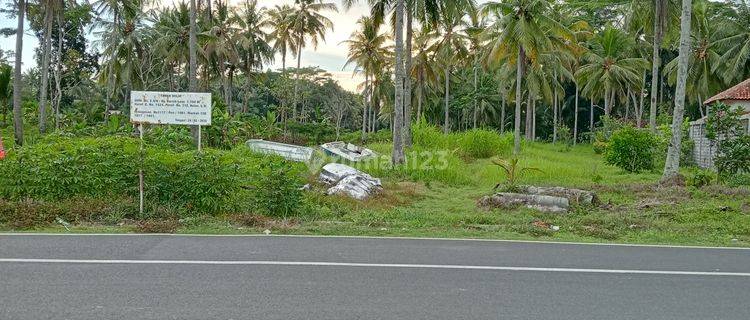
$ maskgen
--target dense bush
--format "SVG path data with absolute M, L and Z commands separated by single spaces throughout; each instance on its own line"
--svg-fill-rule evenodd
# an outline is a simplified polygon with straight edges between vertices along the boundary
M 302 182 L 300 172 L 300 168 L 296 168 L 289 165 L 281 157 L 268 157 L 266 161 L 261 161 L 255 165 L 256 178 L 251 181 L 251 192 L 254 201 L 255 209 L 268 216 L 282 216 L 284 217 L 297 214 L 302 206 L 303 193 L 300 189 Z
M 39 201 L 53 201 L 78 197 L 100 199 L 119 197 L 138 198 L 138 171 L 141 166 L 138 139 L 122 137 L 90 138 L 69 138 L 59 137 L 55 140 L 19 148 L 0 164 L 0 198 L 15 201 L 25 199 L 33 199 Z M 178 209 L 188 213 L 200 212 L 213 214 L 238 209 L 252 210 L 253 196 L 269 196 L 247 191 L 253 183 L 267 179 L 277 179 L 274 192 L 288 193 L 293 188 L 298 188 L 301 184 L 296 165 L 273 157 L 252 154 L 246 147 L 241 146 L 231 151 L 204 150 L 201 154 L 195 151 L 178 153 L 151 144 L 145 149 L 143 164 L 147 206 L 153 210 L 165 206 Z M 291 213 L 290 206 L 297 206 L 299 201 L 294 201 L 298 196 L 294 191 L 291 195 L 285 194 L 276 195 L 279 202 L 285 202 L 284 213 Z M 273 165 L 274 172 L 258 169 Z M 280 208 L 264 206 L 269 212 Z M 278 176 L 281 172 L 286 172 L 285 176 Z
M 501 154 L 506 154 L 511 150 L 513 142 L 511 134 L 501 135 L 494 131 L 482 129 L 475 129 L 464 132 L 452 134 L 458 139 L 455 139 L 463 156 L 470 158 L 487 158 Z
M 627 126 L 614 132 L 611 137 L 605 156 L 605 160 L 608 164 L 616 166 L 627 171 L 636 173 L 641 171 L 654 169 L 654 158 L 656 142 L 655 136 L 647 130 L 640 130 L 631 126 Z
M 52 143 L 40 143 L 20 148 L 10 154 L 8 158 L 0 163 L 0 197 L 7 199 L 33 198 L 39 200 L 53 200 L 76 196 L 104 197 L 112 194 L 133 195 L 137 192 L 138 141 L 134 139 L 119 137 L 108 137 L 106 138 L 90 138 L 76 139 L 58 138 Z
M 698 169 L 690 176 L 688 181 L 689 185 L 700 188 L 709 185 L 713 182 L 715 174 L 709 170 Z
M 719 145 L 715 159 L 715 165 L 722 179 L 725 180 L 733 176 L 741 174 L 750 174 L 750 135 L 743 135 L 741 136 L 724 141 Z
M 455 151 L 462 157 L 472 159 L 487 158 L 501 154 L 508 154 L 512 148 L 513 142 L 513 138 L 511 134 L 502 135 L 493 130 L 481 129 L 475 129 L 463 132 L 452 133 L 447 135 L 443 133 L 438 127 L 430 125 L 423 121 L 419 121 L 412 126 L 413 146 L 424 149 Z

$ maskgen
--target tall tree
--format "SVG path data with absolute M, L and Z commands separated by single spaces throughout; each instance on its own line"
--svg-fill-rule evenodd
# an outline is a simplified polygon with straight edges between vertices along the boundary
M 362 140 L 366 140 L 368 106 L 372 91 L 371 82 L 376 74 L 380 73 L 378 69 L 385 67 L 387 64 L 386 60 L 391 59 L 389 49 L 386 44 L 389 38 L 387 34 L 380 32 L 380 24 L 375 23 L 374 18 L 365 16 L 357 20 L 360 28 L 351 35 L 350 39 L 343 42 L 348 45 L 349 49 L 348 58 L 344 66 L 354 63 L 357 67 L 354 72 L 362 72 L 365 76 L 365 81 L 363 93 L 365 104 L 363 108 L 362 125 Z
M 269 42 L 269 36 L 265 33 L 264 29 L 270 25 L 265 16 L 266 9 L 258 7 L 257 0 L 245 0 L 242 10 L 235 19 L 238 21 L 240 30 L 239 43 L 239 50 L 242 70 L 245 75 L 244 100 L 242 111 L 246 113 L 249 97 L 252 77 L 254 71 L 262 69 L 264 63 L 272 61 L 274 52 L 272 47 Z
M 26 10 L 26 0 L 17 0 L 18 7 L 17 16 L 16 42 L 15 51 L 15 60 L 13 86 L 13 112 L 14 124 L 15 142 L 17 146 L 22 146 L 24 142 L 23 129 L 22 98 L 22 59 L 24 28 L 24 21 Z
M 579 68 L 576 75 L 581 83 L 583 92 L 591 96 L 595 92 L 604 92 L 605 114 L 609 115 L 614 106 L 614 100 L 617 93 L 622 91 L 629 86 L 637 86 L 640 82 L 641 70 L 646 68 L 646 61 L 641 58 L 630 58 L 634 44 L 624 31 L 612 27 L 608 27 L 603 31 L 597 34 L 592 40 L 591 49 L 584 56 L 584 65 Z
M 514 128 L 514 154 L 520 153 L 520 129 L 521 107 L 523 97 L 522 86 L 526 64 L 530 62 L 535 63 L 540 54 L 553 48 L 555 39 L 573 40 L 573 35 L 565 26 L 551 17 L 552 0 L 512 0 L 504 2 L 487 2 L 482 9 L 485 14 L 493 14 L 499 17 L 491 31 L 499 30 L 499 34 L 495 35 L 491 43 L 490 60 L 503 61 L 516 66 L 516 87 L 515 98 L 516 102 Z
M 291 18 L 291 23 L 290 27 L 295 38 L 297 53 L 297 65 L 295 86 L 294 113 L 296 118 L 297 106 L 299 99 L 299 89 L 302 51 L 306 45 L 308 39 L 316 50 L 320 41 L 325 41 L 326 31 L 333 30 L 334 24 L 330 19 L 323 15 L 323 12 L 328 11 L 338 12 L 338 9 L 335 3 L 323 2 L 323 0 L 295 0 L 295 8 Z
M 662 181 L 666 181 L 679 174 L 682 133 L 682 128 L 686 90 L 688 68 L 691 52 L 691 14 L 692 4 L 691 0 L 682 0 L 682 6 L 680 36 L 679 61 L 678 66 L 677 86 L 675 92 L 675 105 L 672 123 L 672 135 L 668 149 Z
M 271 30 L 270 37 L 274 43 L 273 47 L 274 51 L 279 52 L 282 58 L 282 72 L 285 72 L 286 68 L 286 58 L 289 51 L 293 52 L 297 52 L 295 38 L 292 33 L 291 25 L 292 21 L 291 17 L 294 11 L 294 8 L 288 5 L 281 6 L 277 5 L 274 8 L 268 11 L 268 21 Z
M 197 49 L 198 49 L 197 36 L 198 32 L 196 18 L 197 20 L 197 12 L 198 8 L 196 4 L 196 0 L 190 0 L 189 25 L 189 40 L 188 53 L 189 57 L 188 70 L 188 86 L 190 92 L 197 92 L 198 88 L 197 77 L 197 58 L 198 54 Z M 197 147 L 200 140 L 198 126 L 190 126 L 191 134 L 193 138 L 193 142 Z
M 395 26 L 394 30 L 395 36 L 395 62 L 394 71 L 395 87 L 394 100 L 393 139 L 392 164 L 397 165 L 403 164 L 405 161 L 402 127 L 404 122 L 403 115 L 403 96 L 405 72 L 403 61 L 404 52 L 403 47 L 403 32 L 404 4 L 405 0 L 396 0 L 395 11 Z
M 451 130 L 450 123 L 450 83 L 454 65 L 459 62 L 469 54 L 466 46 L 467 36 L 460 32 L 459 28 L 463 23 L 464 12 L 459 7 L 444 5 L 441 10 L 438 22 L 439 27 L 435 29 L 433 37 L 437 40 L 434 44 L 432 49 L 443 67 L 444 95 L 444 119 L 443 130 L 444 134 L 448 134 Z

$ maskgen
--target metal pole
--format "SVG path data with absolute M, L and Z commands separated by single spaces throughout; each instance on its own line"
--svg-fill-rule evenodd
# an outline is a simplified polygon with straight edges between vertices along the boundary
M 139 213 L 142 215 L 144 211 L 144 184 L 143 161 L 143 153 L 144 149 L 143 142 L 143 124 L 139 122 L 139 129 L 140 143 L 139 156 L 140 160 L 139 171 Z
M 202 135 L 202 126 L 199 125 L 198 128 L 198 151 L 201 152 L 202 150 L 202 145 L 201 147 L 202 141 L 201 143 Z

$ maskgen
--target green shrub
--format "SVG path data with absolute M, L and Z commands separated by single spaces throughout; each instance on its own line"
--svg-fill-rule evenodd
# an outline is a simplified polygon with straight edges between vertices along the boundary
M 245 145 L 230 151 L 205 150 L 201 153 L 194 151 L 179 153 L 156 146 L 146 146 L 143 163 L 147 208 L 154 212 L 165 208 L 181 214 L 203 213 L 214 214 L 240 209 L 253 202 L 254 195 L 268 200 L 269 196 L 256 192 L 248 192 L 248 188 L 257 181 L 279 184 L 272 191 L 281 193 L 273 195 L 286 202 L 284 207 L 264 207 L 273 213 L 278 209 L 283 215 L 292 212 L 288 209 L 299 204 L 293 200 L 300 198 L 297 191 L 289 191 L 294 180 L 294 188 L 300 187 L 298 174 L 300 166 L 279 159 L 253 154 Z M 138 139 L 122 137 L 86 138 L 71 138 L 59 137 L 49 141 L 19 148 L 0 163 L 0 198 L 15 201 L 26 199 L 38 201 L 58 201 L 77 197 L 97 199 L 107 199 L 115 197 L 138 198 L 138 172 L 141 165 Z M 273 163 L 273 171 L 263 170 L 263 165 Z
M 0 162 L 0 197 L 7 199 L 33 198 L 39 200 L 54 200 L 77 196 L 103 197 L 114 194 L 123 195 L 137 195 L 137 158 L 138 142 L 134 139 L 118 137 L 76 139 L 60 138 L 50 143 L 40 143 L 19 148 L 4 161 Z
M 592 144 L 594 152 L 597 154 L 603 154 L 606 152 L 608 145 L 606 142 L 598 141 L 596 141 Z
M 256 165 L 256 176 L 251 182 L 251 188 L 256 210 L 260 210 L 263 214 L 271 216 L 288 216 L 298 214 L 303 205 L 303 193 L 300 188 L 303 183 L 299 169 L 288 165 L 288 162 L 279 157 L 270 156 L 265 158 Z
M 743 174 L 750 174 L 750 135 L 742 135 L 742 136 L 725 140 L 719 145 L 715 159 L 715 164 L 720 176 L 722 180 L 726 180 L 736 175 Z
M 429 124 L 423 121 L 419 121 L 412 125 L 413 146 L 423 149 L 458 151 L 459 155 L 465 158 L 471 158 L 476 159 L 487 158 L 501 154 L 508 154 L 512 148 L 513 144 L 513 138 L 512 134 L 506 134 L 502 135 L 493 130 L 483 129 L 474 129 L 463 132 L 457 132 L 446 135 L 437 127 Z
M 423 119 L 412 124 L 412 137 L 413 145 L 417 147 L 433 149 L 437 150 L 440 149 L 446 149 L 450 147 L 447 137 L 439 128 L 428 123 Z
M 654 158 L 656 139 L 649 131 L 636 129 L 631 126 L 627 126 L 618 130 L 613 133 L 605 155 L 605 160 L 608 164 L 616 166 L 629 172 L 637 173 L 646 170 L 654 170 Z
M 689 178 L 688 184 L 695 187 L 699 188 L 710 185 L 714 179 L 714 175 L 713 171 L 700 169 L 694 172 Z
M 513 140 L 511 135 L 501 135 L 495 131 L 483 129 L 475 129 L 455 134 L 448 138 L 456 142 L 458 147 L 464 157 L 480 159 L 481 158 L 488 158 L 500 154 L 505 154 L 509 153 L 512 147 Z
M 146 197 L 150 202 L 155 201 L 160 204 L 167 204 L 203 213 L 216 213 L 227 209 L 229 205 L 226 201 L 234 194 L 240 192 L 241 182 L 241 177 L 238 173 L 239 163 L 244 160 L 238 159 L 216 150 L 205 150 L 200 153 L 196 151 L 181 153 L 176 153 L 151 150 L 145 162 L 144 174 L 146 186 Z
M 742 174 L 737 174 L 727 177 L 724 181 L 726 184 L 732 187 L 749 186 L 750 186 L 750 173 L 740 173 Z

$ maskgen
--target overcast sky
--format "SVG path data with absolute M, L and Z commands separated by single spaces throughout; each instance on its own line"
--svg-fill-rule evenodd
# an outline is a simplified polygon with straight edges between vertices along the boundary
M 304 49 L 302 56 L 302 66 L 318 66 L 332 73 L 335 78 L 348 90 L 353 90 L 361 80 L 352 80 L 352 67 L 342 70 L 348 50 L 347 46 L 340 43 L 348 38 L 352 31 L 356 29 L 356 21 L 363 15 L 367 14 L 369 10 L 367 6 L 360 4 L 347 11 L 341 10 L 337 13 L 330 12 L 325 14 L 334 22 L 334 30 L 327 34 L 325 43 L 321 43 L 317 49 L 310 47 Z M 34 50 L 39 44 L 37 40 L 28 30 L 28 23 L 24 40 L 23 61 L 25 70 L 35 66 Z M 0 37 L 0 47 L 4 50 L 15 50 L 15 37 Z M 259 0 L 259 5 L 270 8 L 278 4 L 293 4 L 295 0 Z M 18 21 L 3 15 L 0 19 L 0 28 L 15 27 Z M 287 56 L 287 66 L 297 65 L 295 57 Z M 272 68 L 280 68 L 282 59 L 278 58 Z M 172 0 L 162 0 L 164 5 L 171 5 L 178 1 Z M 229 0 L 230 4 L 239 3 L 244 0 Z M 340 0 L 333 0 L 336 4 L 340 6 Z

